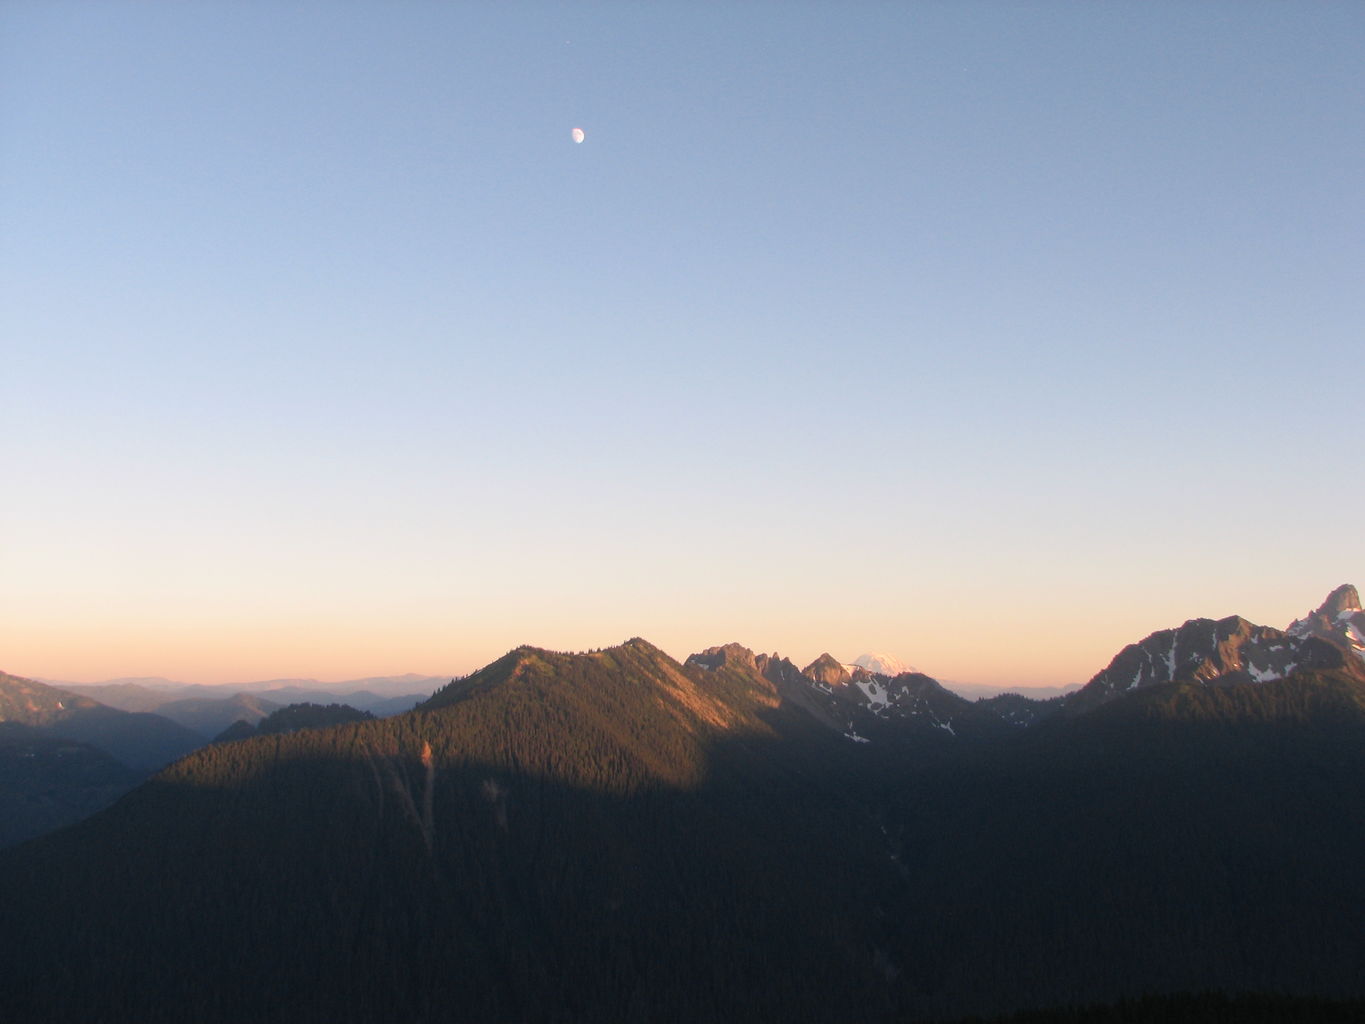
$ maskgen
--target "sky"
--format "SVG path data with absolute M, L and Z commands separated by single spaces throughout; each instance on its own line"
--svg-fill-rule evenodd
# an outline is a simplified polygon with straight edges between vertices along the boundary
M 886 651 L 945 681 L 1024 687 L 1085 682 L 1125 644 L 1192 617 L 1237 615 L 1281 628 L 1343 582 L 1365 583 L 1356 524 L 1365 494 L 1359 422 L 1365 291 L 1365 5 L 1354 2 L 1058 3 L 145 3 L 0 0 L 0 670 L 76 682 L 152 674 L 193 682 L 470 671 L 520 644 L 583 651 L 642 635 L 677 657 L 728 641 L 806 661 Z

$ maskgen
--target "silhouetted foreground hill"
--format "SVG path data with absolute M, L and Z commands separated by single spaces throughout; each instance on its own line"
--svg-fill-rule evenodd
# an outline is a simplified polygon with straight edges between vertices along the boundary
M 1365 689 L 1353 671 L 1297 672 L 1283 680 L 1212 687 L 1197 679 L 1145 685 L 1076 715 L 1048 715 L 1032 727 L 955 737 L 932 705 L 910 726 L 935 743 L 859 743 L 846 737 L 821 696 L 776 663 L 731 654 L 687 667 L 636 639 L 614 649 L 576 656 L 521 647 L 400 717 L 252 739 L 196 751 L 88 822 L 0 854 L 0 927 L 14 952 L 0 961 L 0 1018 L 17 1020 L 194 1021 L 812 1020 L 941 1019 L 1177 992 L 1258 991 L 1318 997 L 1365 997 L 1365 876 L 1357 866 L 1365 835 Z M 940 696 L 929 684 L 908 680 L 904 708 Z

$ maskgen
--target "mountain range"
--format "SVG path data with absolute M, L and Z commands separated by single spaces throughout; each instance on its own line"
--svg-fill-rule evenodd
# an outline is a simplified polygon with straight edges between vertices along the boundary
M 169 719 L 150 713 L 131 713 L 111 708 L 88 697 L 0 672 L 0 848 L 72 823 L 108 805 L 142 781 L 147 775 L 201 745 L 205 739 Z
M 96 746 L 130 767 L 139 770 L 157 769 L 200 745 L 202 738 L 166 718 L 142 712 L 130 713 L 111 708 L 91 698 L 34 681 L 0 673 L 0 721 L 21 725 L 45 735 Z
M 727 643 L 678 662 L 643 639 L 577 655 L 521 646 L 401 715 L 214 744 L 181 758 L 98 815 L 0 854 L 0 923 L 13 951 L 0 961 L 0 1017 L 17 1020 L 375 1021 L 526 1020 L 925 1020 L 1204 991 L 1365 1000 L 1365 877 L 1357 870 L 1365 824 L 1365 664 L 1358 593 L 1347 586 L 1284 631 L 1236 619 L 1196 619 L 1128 646 L 1076 693 L 1039 702 L 1016 694 L 969 702 L 922 673 L 883 674 L 823 656 L 806 666 Z
M 277 708 L 303 702 L 325 704 L 342 703 L 381 717 L 410 710 L 449 678 L 408 674 L 399 676 L 373 677 L 329 683 L 311 679 L 276 679 L 250 683 L 190 684 L 159 678 L 126 678 L 91 684 L 51 683 L 68 691 L 83 695 L 120 710 L 158 713 L 211 739 L 239 719 L 253 725 Z
M 61 687 L 0 672 L 0 848 L 72 823 L 111 803 L 155 771 L 237 726 L 237 735 L 251 735 L 260 727 L 272 732 L 283 726 L 266 724 L 273 715 L 286 724 L 298 717 L 300 705 L 316 706 L 355 702 L 345 709 L 356 714 L 382 716 L 409 710 L 444 680 L 409 675 L 336 684 L 345 696 L 274 681 L 264 685 L 268 696 L 221 687 L 190 686 L 163 680 L 125 680 L 96 685 L 72 684 Z M 389 697 L 359 688 L 368 685 L 388 691 L 414 686 L 425 690 Z

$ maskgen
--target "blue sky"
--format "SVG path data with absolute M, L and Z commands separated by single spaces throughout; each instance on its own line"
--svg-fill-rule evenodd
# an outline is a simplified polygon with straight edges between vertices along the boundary
M 804 659 L 885 650 L 948 680 L 1025 684 L 1083 682 L 1124 643 L 1196 615 L 1240 614 L 1281 627 L 1343 581 L 1365 583 L 1351 525 L 1361 502 L 1358 376 L 1365 309 L 1365 77 L 1359 58 L 1365 11 L 1358 3 L 489 4 L 0 4 L 0 457 L 9 493 L 1 514 L 0 668 L 72 680 L 155 673 L 199 680 L 469 671 L 520 642 L 580 650 L 643 634 L 676 655 L 729 639 Z

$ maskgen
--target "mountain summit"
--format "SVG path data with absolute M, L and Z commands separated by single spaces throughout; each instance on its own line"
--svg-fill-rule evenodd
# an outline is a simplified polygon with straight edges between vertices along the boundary
M 1291 624 L 1286 632 L 1295 637 L 1316 637 L 1355 654 L 1365 661 L 1365 611 L 1362 611 L 1358 592 L 1354 585 L 1343 584 L 1331 592 L 1319 608 Z
M 1362 609 L 1358 592 L 1355 586 L 1350 584 L 1343 584 L 1331 592 L 1326 600 L 1318 610 L 1318 614 L 1339 617 L 1347 613 L 1360 612 Z
M 1356 588 L 1348 584 L 1335 589 L 1317 610 L 1283 630 L 1257 625 L 1235 615 L 1215 621 L 1204 618 L 1188 620 L 1178 628 L 1156 631 L 1137 643 L 1128 645 L 1068 702 L 1068 711 L 1074 715 L 1127 692 L 1166 683 L 1187 682 L 1220 685 L 1278 680 L 1302 670 L 1342 670 L 1365 681 L 1365 612 L 1361 612 Z

